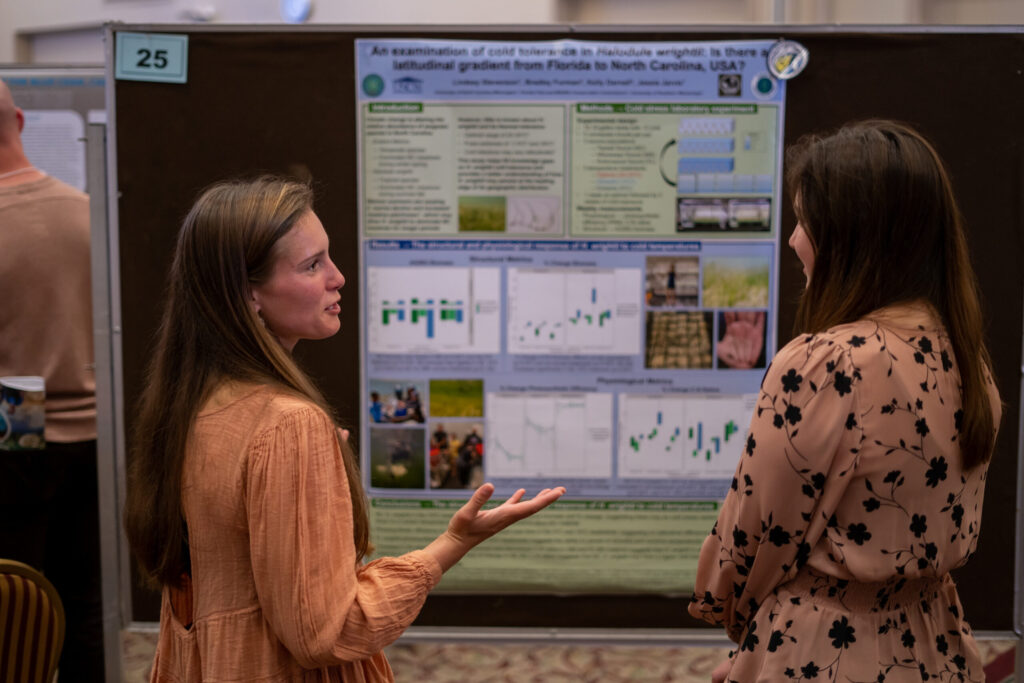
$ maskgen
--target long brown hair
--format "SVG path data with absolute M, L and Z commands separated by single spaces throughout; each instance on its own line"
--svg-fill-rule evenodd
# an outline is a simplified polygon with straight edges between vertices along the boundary
M 189 569 L 187 539 L 181 500 L 182 472 L 188 438 L 198 411 L 217 385 L 228 380 L 269 384 L 313 402 L 336 422 L 335 414 L 315 385 L 260 321 L 250 302 L 250 288 L 268 280 L 277 256 L 275 246 L 304 213 L 312 210 L 312 190 L 307 184 L 266 176 L 254 180 L 221 182 L 202 192 L 182 224 L 172 264 L 164 311 L 133 431 L 124 519 L 128 539 L 146 577 L 158 584 L 178 586 Z M 366 501 L 354 453 L 345 443 L 340 443 L 352 500 L 356 556 L 360 559 L 369 551 L 369 533 Z
M 963 409 L 960 440 L 964 469 L 969 469 L 989 459 L 995 442 L 995 424 L 986 388 L 986 374 L 991 362 L 983 339 L 983 321 L 975 275 L 970 262 L 961 213 L 956 202 L 947 170 L 933 146 L 921 134 L 904 124 L 881 120 L 870 120 L 843 127 L 828 136 L 807 135 L 787 150 L 786 185 L 796 213 L 814 249 L 815 258 L 809 282 L 800 300 L 796 318 L 797 331 L 814 333 L 857 320 L 877 309 L 895 303 L 926 300 L 938 311 L 952 344 L 960 374 Z

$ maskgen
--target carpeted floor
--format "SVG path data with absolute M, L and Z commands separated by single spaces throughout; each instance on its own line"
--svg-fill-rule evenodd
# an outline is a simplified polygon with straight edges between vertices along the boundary
M 569 683 L 640 683 L 649 682 L 708 683 L 711 672 L 728 650 L 704 647 L 543 644 L 493 644 L 446 642 L 442 643 L 400 643 L 386 649 L 398 682 L 435 683 Z M 123 632 L 125 683 L 143 683 L 147 680 L 156 637 L 154 632 Z M 1012 683 L 1014 641 L 980 640 L 983 659 L 994 667 L 1001 663 L 999 678 L 990 675 L 990 683 Z M 1006 679 L 1003 672 L 1010 672 Z

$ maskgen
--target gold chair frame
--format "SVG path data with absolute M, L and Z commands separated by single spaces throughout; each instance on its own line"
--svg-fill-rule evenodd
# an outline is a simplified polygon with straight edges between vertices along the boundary
M 8 666 L 13 666 L 24 657 L 34 658 L 39 666 L 33 679 L 27 677 L 28 669 L 22 669 L 22 677 L 15 679 L 18 683 L 25 681 L 51 683 L 56 675 L 60 655 L 63 647 L 66 624 L 62 600 L 53 585 L 41 572 L 26 564 L 8 559 L 0 559 L 0 580 L 6 580 L 4 575 L 14 576 L 34 585 L 48 600 L 50 608 L 47 618 L 52 618 L 55 626 L 53 641 L 49 648 L 43 643 L 35 642 L 32 651 L 26 652 L 27 644 L 20 629 L 20 624 L 9 620 L 7 614 L 13 609 L 25 610 L 21 599 L 11 600 L 14 591 L 0 591 L 0 649 L 6 644 L 9 651 L 0 652 L 0 680 L 9 680 Z M 5 632 L 10 621 L 10 632 Z

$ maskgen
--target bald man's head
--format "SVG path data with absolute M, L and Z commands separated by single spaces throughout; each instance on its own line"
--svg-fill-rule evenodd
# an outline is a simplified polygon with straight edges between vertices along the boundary
M 22 126 L 23 115 L 14 102 L 10 89 L 4 81 L 0 80 L 0 144 L 8 143 L 12 140 L 19 140 Z

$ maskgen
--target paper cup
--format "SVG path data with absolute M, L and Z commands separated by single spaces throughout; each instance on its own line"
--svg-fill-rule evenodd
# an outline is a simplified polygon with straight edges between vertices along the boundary
M 45 448 L 45 384 L 43 376 L 8 376 L 0 378 L 0 450 L 36 450 Z

